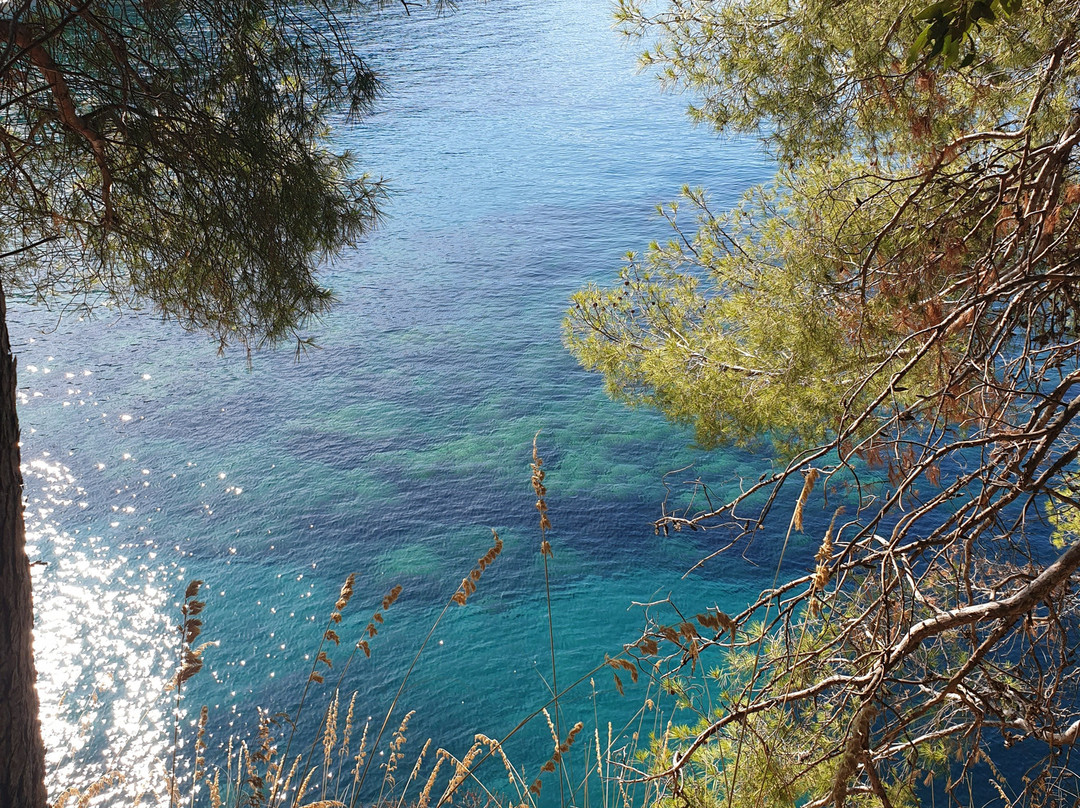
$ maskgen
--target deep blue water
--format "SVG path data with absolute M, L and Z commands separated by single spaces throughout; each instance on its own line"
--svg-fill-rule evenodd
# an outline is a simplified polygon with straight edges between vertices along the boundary
M 771 579 L 777 548 L 756 546 L 753 561 L 726 556 L 683 580 L 683 573 L 722 539 L 721 534 L 653 536 L 668 471 L 695 465 L 672 480 L 702 477 L 722 486 L 761 473 L 768 459 L 694 449 L 690 431 L 606 400 L 599 378 L 582 372 L 560 344 L 560 322 L 570 294 L 587 282 L 613 278 L 624 252 L 668 236 L 652 209 L 687 184 L 709 187 L 716 207 L 728 206 L 772 171 L 754 142 L 723 140 L 686 122 L 685 99 L 662 95 L 653 79 L 634 70 L 637 48 L 612 32 L 606 2 L 495 0 L 440 18 L 393 9 L 356 21 L 361 49 L 384 75 L 388 93 L 370 119 L 333 133 L 365 170 L 389 179 L 393 192 L 378 232 L 325 269 L 341 303 L 309 331 L 321 347 L 295 362 L 290 348 L 244 358 L 147 314 L 100 306 L 90 319 L 17 299 L 9 307 L 19 366 L 32 557 L 49 562 L 37 569 L 38 664 L 54 784 L 69 784 L 116 762 L 150 780 L 168 737 L 160 695 L 174 643 L 175 607 L 189 578 L 206 580 L 205 638 L 215 640 L 187 705 L 211 704 L 216 737 L 253 727 L 256 705 L 291 711 L 339 586 L 350 571 L 359 575 L 342 636 L 353 641 L 388 588 L 404 585 L 367 659 L 354 663 L 345 689 L 358 689 L 364 713 L 380 718 L 427 628 L 498 529 L 506 548 L 465 608 L 452 608 L 406 689 L 399 712 L 416 710 L 410 734 L 461 753 L 478 730 L 498 737 L 545 701 L 550 671 L 542 562 L 528 466 L 535 432 L 545 464 L 553 529 L 552 594 L 560 684 L 569 683 L 635 638 L 643 617 L 630 603 L 675 595 L 696 610 L 713 603 L 735 610 Z M 644 690 L 616 698 L 609 673 L 595 676 L 602 726 L 634 714 Z M 550 752 L 542 720 L 509 749 L 531 777 Z M 588 686 L 566 699 L 564 719 L 593 721 Z

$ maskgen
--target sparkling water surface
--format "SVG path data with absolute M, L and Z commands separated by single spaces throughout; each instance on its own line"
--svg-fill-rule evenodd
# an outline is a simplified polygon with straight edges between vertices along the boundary
M 331 607 L 347 574 L 357 572 L 357 587 L 332 656 L 339 666 L 386 592 L 397 583 L 405 588 L 364 659 L 354 660 L 344 687 L 379 722 L 430 625 L 498 530 L 506 547 L 465 607 L 449 610 L 403 694 L 394 716 L 416 710 L 409 734 L 462 754 L 477 731 L 498 738 L 549 699 L 550 667 L 540 539 L 529 476 L 532 438 L 538 432 L 549 488 L 552 598 L 560 686 L 570 683 L 636 638 L 643 614 L 630 604 L 675 594 L 693 607 L 739 608 L 772 577 L 777 547 L 754 546 L 751 558 L 725 557 L 684 578 L 685 571 L 723 539 L 722 533 L 653 535 L 667 472 L 692 465 L 668 482 L 703 477 L 723 487 L 765 470 L 767 458 L 694 449 L 690 431 L 606 400 L 599 378 L 582 372 L 560 344 L 560 320 L 573 290 L 613 278 L 624 252 L 668 235 L 652 209 L 686 184 L 706 186 L 720 209 L 772 172 L 754 142 L 723 140 L 686 122 L 685 99 L 660 94 L 654 79 L 635 71 L 637 48 L 612 31 L 605 2 L 497 0 L 466 4 L 447 18 L 392 9 L 354 21 L 361 50 L 384 75 L 387 94 L 367 121 L 334 132 L 364 169 L 391 181 L 392 194 L 378 232 L 325 270 L 340 303 L 309 331 L 320 346 L 296 361 L 290 348 L 246 358 L 152 316 L 100 304 L 89 319 L 57 299 L 47 307 L 12 299 L 9 315 L 19 366 L 30 554 L 36 565 L 37 658 L 53 789 L 84 784 L 111 766 L 126 770 L 131 782 L 159 782 L 172 727 L 165 687 L 174 663 L 179 602 L 188 579 L 204 579 L 206 667 L 191 683 L 185 728 L 207 702 L 215 744 L 254 728 L 257 708 L 293 710 Z M 642 704 L 643 687 L 618 698 L 608 671 L 574 692 L 563 703 L 564 721 L 624 721 Z M 532 777 L 551 751 L 542 719 L 507 745 L 512 758 Z

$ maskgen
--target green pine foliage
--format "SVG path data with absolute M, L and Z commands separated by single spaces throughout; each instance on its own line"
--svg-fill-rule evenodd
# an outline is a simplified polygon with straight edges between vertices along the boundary
M 964 71 L 944 70 L 929 57 L 909 68 L 905 56 L 921 25 L 899 3 L 849 4 L 776 2 L 758 3 L 678 2 L 650 17 L 636 4 L 622 3 L 619 16 L 625 29 L 659 37 L 643 59 L 666 83 L 692 91 L 691 117 L 718 130 L 758 132 L 782 168 L 770 188 L 752 190 L 738 209 L 721 215 L 710 210 L 704 191 L 684 189 L 682 200 L 660 210 L 673 229 L 673 238 L 630 257 L 613 289 L 586 288 L 576 296 L 566 324 L 567 343 L 585 367 L 602 372 L 610 392 L 620 399 L 658 406 L 678 421 L 694 424 L 701 444 L 752 443 L 767 434 L 782 451 L 817 443 L 844 430 L 845 420 L 869 407 L 895 416 L 939 389 L 955 370 L 974 332 L 991 328 L 997 313 L 987 310 L 981 322 L 950 324 L 980 280 L 972 275 L 1001 265 L 1004 221 L 1022 193 L 999 195 L 999 185 L 1024 159 L 1017 142 L 1050 144 L 1073 126 L 1077 61 L 1062 59 L 1046 74 L 1053 54 L 1076 49 L 1069 32 L 1076 22 L 1072 4 L 1053 4 L 998 22 L 979 39 L 978 60 Z M 1056 221 L 1071 222 L 1078 202 L 1071 168 L 1057 187 Z M 977 403 L 963 402 L 951 421 L 980 417 Z M 944 384 L 958 401 L 966 382 L 954 377 Z M 1076 235 L 1071 230 L 1053 259 L 1068 255 Z M 901 371 L 904 378 L 883 396 L 883 387 Z M 876 425 L 868 422 L 855 438 L 871 433 Z
M 326 310 L 333 296 L 315 277 L 321 261 L 360 238 L 376 220 L 382 184 L 358 171 L 353 156 L 331 149 L 327 138 L 332 115 L 360 116 L 369 109 L 381 86 L 372 68 L 357 54 L 343 15 L 371 13 L 368 2 L 199 2 L 195 0 L 71 4 L 48 1 L 9 5 L 0 16 L 0 134 L 4 148 L 4 180 L 0 192 L 4 288 L 30 287 L 41 293 L 90 298 L 102 292 L 131 305 L 149 305 L 186 328 L 206 331 L 220 342 L 254 346 L 289 338 L 305 320 Z
M 707 496 L 707 510 L 664 511 L 657 530 L 735 528 L 729 547 L 754 539 L 788 547 L 813 508 L 835 511 L 811 571 L 778 584 L 709 636 L 681 617 L 671 627 L 652 623 L 637 649 L 683 706 L 684 724 L 656 737 L 638 777 L 663 784 L 671 805 L 906 806 L 927 799 L 931 782 L 965 805 L 975 784 L 1010 805 L 1055 805 L 1076 800 L 1069 752 L 1080 736 L 1080 672 L 1073 653 L 1080 620 L 1077 472 L 1080 438 L 1080 6 L 1070 1 L 978 3 L 826 2 L 822 0 L 621 0 L 617 16 L 623 31 L 648 43 L 642 66 L 691 97 L 690 118 L 719 132 L 756 134 L 779 168 L 768 187 L 752 189 L 732 212 L 714 212 L 704 191 L 684 189 L 680 201 L 660 208 L 671 237 L 629 257 L 610 287 L 589 286 L 575 296 L 563 330 L 569 348 L 618 400 L 655 407 L 695 429 L 699 444 L 764 448 L 781 463 L 726 502 Z M 1008 782 L 994 765 L 1007 746 L 1024 739 L 1032 765 L 1023 782 Z

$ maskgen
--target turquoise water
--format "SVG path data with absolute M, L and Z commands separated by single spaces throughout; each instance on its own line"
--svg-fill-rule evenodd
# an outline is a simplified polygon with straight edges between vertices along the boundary
M 535 432 L 545 464 L 553 529 L 552 594 L 560 684 L 571 682 L 636 638 L 643 612 L 630 604 L 674 595 L 691 607 L 737 608 L 771 579 L 777 547 L 722 558 L 684 579 L 686 570 L 725 538 L 719 532 L 656 538 L 651 527 L 665 495 L 664 473 L 694 465 L 668 482 L 702 477 L 721 487 L 762 472 L 767 459 L 694 449 L 689 431 L 606 400 L 599 379 L 579 370 L 560 344 L 560 320 L 570 294 L 588 281 L 612 278 L 624 253 L 667 235 L 652 206 L 675 196 L 683 183 L 708 187 L 721 208 L 771 172 L 753 142 L 721 140 L 685 121 L 685 99 L 661 95 L 652 78 L 635 72 L 636 49 L 611 31 L 606 2 L 500 0 L 466 5 L 451 18 L 394 11 L 355 21 L 361 46 L 386 77 L 387 96 L 364 124 L 334 132 L 368 171 L 388 177 L 394 191 L 380 230 L 325 271 L 341 303 L 309 331 L 321 346 L 296 363 L 289 348 L 245 359 L 147 314 L 99 307 L 92 318 L 13 300 L 10 318 L 18 355 L 32 558 L 49 562 L 36 570 L 40 687 L 55 784 L 71 784 L 114 764 L 151 781 L 170 732 L 161 690 L 169 674 L 177 603 L 189 578 L 205 579 L 207 660 L 186 707 L 210 703 L 215 744 L 254 725 L 256 706 L 292 710 L 328 613 L 348 572 L 359 574 L 343 637 L 355 640 L 384 593 L 397 583 L 405 588 L 366 660 L 355 662 L 346 684 L 370 715 L 381 718 L 427 628 L 498 529 L 506 548 L 465 607 L 450 610 L 402 697 L 400 710 L 416 710 L 410 734 L 462 754 L 477 730 L 498 737 L 545 702 L 550 672 L 542 562 L 528 466 Z M 595 676 L 602 724 L 633 714 L 645 691 L 616 697 L 609 673 Z M 531 778 L 550 752 L 543 723 L 508 747 Z M 569 695 L 564 717 L 592 721 L 591 688 Z

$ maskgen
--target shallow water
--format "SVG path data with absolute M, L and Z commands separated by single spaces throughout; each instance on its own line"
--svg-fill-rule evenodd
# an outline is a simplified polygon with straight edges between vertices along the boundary
M 584 674 L 636 637 L 643 616 L 631 603 L 676 595 L 698 609 L 713 603 L 735 609 L 771 579 L 776 548 L 755 547 L 754 561 L 727 557 L 684 579 L 683 574 L 719 540 L 718 534 L 653 536 L 667 472 L 694 465 L 668 482 L 701 477 L 721 485 L 760 474 L 767 459 L 694 449 L 689 431 L 606 400 L 599 378 L 582 372 L 560 345 L 560 320 L 570 294 L 587 282 L 612 278 L 625 251 L 668 236 L 652 209 L 687 184 L 709 187 L 719 208 L 771 172 L 753 142 L 721 140 L 685 121 L 685 99 L 662 95 L 651 78 L 635 71 L 636 48 L 611 31 L 606 3 L 503 1 L 466 5 L 449 18 L 389 10 L 356 23 L 363 50 L 385 75 L 388 95 L 365 123 L 335 132 L 365 170 L 389 178 L 394 192 L 380 230 L 325 271 L 341 302 L 311 333 L 321 347 L 295 363 L 291 351 L 217 356 L 215 345 L 149 315 L 99 307 L 91 319 L 14 299 L 10 316 L 19 365 L 31 556 L 49 563 L 36 569 L 40 689 L 54 786 L 77 784 L 118 763 L 134 782 L 158 780 L 171 726 L 161 692 L 171 672 L 178 602 L 188 579 L 205 579 L 207 664 L 186 701 L 189 721 L 204 701 L 212 706 L 214 743 L 255 725 L 255 706 L 293 710 L 327 617 L 346 574 L 359 574 L 342 633 L 348 646 L 392 585 L 405 587 L 366 658 L 353 663 L 345 687 L 358 690 L 364 713 L 381 718 L 426 630 L 498 530 L 506 547 L 466 607 L 450 609 L 403 695 L 398 712 L 416 710 L 410 734 L 461 753 L 478 730 L 498 737 L 546 701 L 550 667 L 540 541 L 528 468 L 535 433 L 545 462 L 552 523 L 551 586 L 560 687 Z M 597 709 L 617 721 L 634 713 L 645 691 L 617 698 L 609 672 L 596 675 Z M 542 724 L 507 746 L 532 775 L 550 752 Z M 586 685 L 563 705 L 567 721 L 593 716 L 592 689 Z

